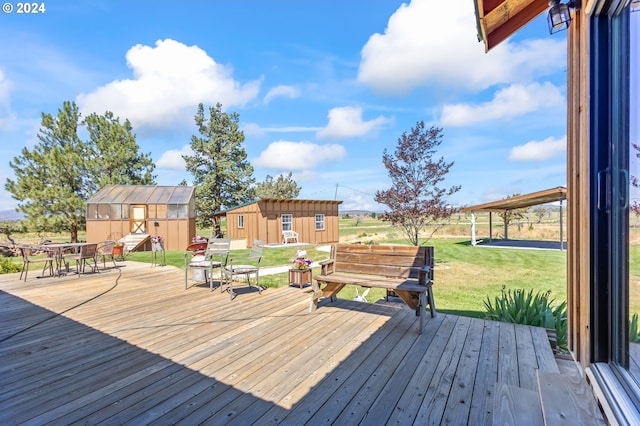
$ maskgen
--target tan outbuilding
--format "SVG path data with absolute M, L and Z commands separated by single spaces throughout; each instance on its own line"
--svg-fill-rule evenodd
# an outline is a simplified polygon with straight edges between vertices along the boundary
M 128 235 L 137 236 L 141 242 L 147 237 L 162 236 L 165 250 L 184 250 L 191 242 L 196 233 L 195 210 L 195 189 L 191 186 L 155 186 L 133 185 L 108 185 L 101 189 L 87 201 L 87 212 L 86 229 L 87 241 L 119 240 Z

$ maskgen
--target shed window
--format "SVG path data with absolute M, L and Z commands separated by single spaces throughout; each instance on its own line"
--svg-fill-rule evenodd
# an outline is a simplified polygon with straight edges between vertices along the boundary
M 239 216 L 238 214 L 238 220 L 237 224 L 238 228 L 244 228 L 244 215 L 240 214 Z
M 315 214 L 315 229 L 316 231 L 320 231 L 325 230 L 325 215 L 323 214 Z
M 176 204 L 168 204 L 167 207 L 167 218 L 171 219 L 180 218 L 188 218 L 189 210 L 188 205 Z
M 293 229 L 293 216 L 290 214 L 282 214 L 281 218 L 282 224 L 282 231 L 292 231 Z

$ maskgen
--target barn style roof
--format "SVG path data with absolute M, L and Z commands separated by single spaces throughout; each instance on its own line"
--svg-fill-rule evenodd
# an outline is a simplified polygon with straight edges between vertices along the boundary
M 478 31 L 478 39 L 484 42 L 485 46 L 485 51 L 488 51 L 507 38 L 549 8 L 548 0 L 474 0 Z
M 191 186 L 161 186 L 139 185 L 107 185 L 101 189 L 88 200 L 86 204 L 189 204 L 194 195 L 195 188 Z
M 468 207 L 461 209 L 461 212 L 496 211 L 504 211 L 528 207 L 557 201 L 566 200 L 566 187 L 561 186 L 554 188 L 517 196 L 505 199 L 477 205 Z

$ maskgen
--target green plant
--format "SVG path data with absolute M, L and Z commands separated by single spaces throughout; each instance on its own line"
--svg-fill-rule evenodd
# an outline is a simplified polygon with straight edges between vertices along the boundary
M 567 349 L 567 323 L 566 300 L 556 306 L 553 306 L 554 299 L 550 299 L 550 291 L 543 292 L 539 291 L 534 294 L 532 289 L 528 292 L 524 289 L 509 290 L 505 292 L 504 285 L 500 296 L 496 297 L 493 305 L 489 297 L 484 303 L 486 311 L 485 318 L 504 322 L 543 327 L 556 330 L 557 345 L 563 349 Z
M 639 319 L 638 314 L 633 314 L 629 325 L 629 341 L 632 343 L 640 343 L 640 334 L 638 328 L 638 323 Z
M 0 274 L 19 272 L 22 268 L 17 264 L 13 262 L 8 258 L 6 258 L 2 257 L 1 259 L 0 257 Z

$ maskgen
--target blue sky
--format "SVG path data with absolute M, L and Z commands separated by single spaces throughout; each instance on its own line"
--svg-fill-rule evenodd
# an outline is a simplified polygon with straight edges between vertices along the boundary
M 342 209 L 385 210 L 374 202 L 374 192 L 391 186 L 382 162 L 383 149 L 394 150 L 399 136 L 420 121 L 443 128 L 444 141 L 437 154 L 455 162 L 445 184 L 463 186 L 449 201 L 461 207 L 566 184 L 566 32 L 549 35 L 544 14 L 487 54 L 477 39 L 473 0 L 354 1 L 313 0 L 91 1 L 59 0 L 45 2 L 46 12 L 39 14 L 0 13 L 0 183 L 0 210 L 18 206 L 4 187 L 5 179 L 14 177 L 8 163 L 25 147 L 35 146 L 42 111 L 55 115 L 65 99 L 77 102 L 83 114 L 111 112 L 131 121 L 142 152 L 150 152 L 156 164 L 157 184 L 172 185 L 189 178 L 180 155 L 188 152 L 190 137 L 197 132 L 193 119 L 198 102 L 213 106 L 219 101 L 226 112 L 238 112 L 247 152 L 257 180 L 290 172 L 302 188 L 300 199 L 342 199 Z

